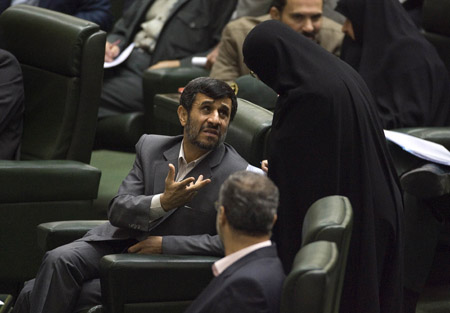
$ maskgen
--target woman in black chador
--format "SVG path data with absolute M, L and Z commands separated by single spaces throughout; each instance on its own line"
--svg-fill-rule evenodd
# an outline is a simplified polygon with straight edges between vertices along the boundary
M 400 312 L 402 294 L 402 201 L 396 177 L 387 150 L 384 136 L 376 114 L 372 97 L 361 77 L 347 64 L 323 49 L 312 41 L 277 21 L 267 21 L 254 28 L 245 39 L 243 50 L 245 63 L 265 83 L 279 94 L 274 115 L 270 144 L 268 175 L 280 188 L 280 204 L 274 234 L 280 256 L 286 271 L 290 270 L 293 259 L 301 244 L 301 228 L 306 211 L 312 203 L 322 197 L 330 195 L 344 195 L 350 199 L 354 213 L 354 224 L 341 303 L 341 313 Z
M 450 126 L 450 82 L 447 69 L 433 47 L 422 35 L 398 0 L 339 0 L 336 10 L 348 19 L 344 24 L 344 31 L 347 35 L 344 40 L 341 52 L 341 58 L 355 68 L 366 82 L 374 98 L 383 128 L 388 129 L 404 127 L 435 126 Z

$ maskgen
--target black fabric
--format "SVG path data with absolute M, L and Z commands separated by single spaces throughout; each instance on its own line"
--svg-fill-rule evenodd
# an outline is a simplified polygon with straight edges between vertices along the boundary
M 277 222 L 274 231 L 274 239 L 277 243 L 279 254 L 286 271 L 290 269 L 293 259 L 301 244 L 301 226 L 308 207 L 319 198 L 336 194 L 348 197 L 354 210 L 354 222 L 342 299 L 341 312 L 401 312 L 402 274 L 402 201 L 397 179 L 386 146 L 386 142 L 374 109 L 374 103 L 369 91 L 361 78 L 350 66 L 299 34 L 277 21 L 267 21 L 253 29 L 246 38 L 243 49 L 245 64 L 259 76 L 261 80 L 276 91 L 279 95 L 274 114 L 269 153 L 269 176 L 280 189 L 280 203 Z
M 134 49 L 128 59 L 124 62 L 124 66 L 120 66 L 109 69 L 105 71 L 101 99 L 101 103 L 98 114 L 99 118 L 132 112 L 138 112 L 142 111 L 143 96 L 142 83 L 142 72 L 149 67 L 151 61 L 151 57 L 148 53 L 141 49 Z
M 339 0 L 336 10 L 348 18 L 352 23 L 356 39 L 356 44 L 345 41 L 342 47 L 342 59 L 355 67 L 367 84 L 375 99 L 382 126 L 387 129 L 406 127 L 429 126 L 441 126 L 450 125 L 450 80 L 446 69 L 434 48 L 422 35 L 398 0 Z
M 17 159 L 23 128 L 24 95 L 23 80 L 20 65 L 15 57 L 7 51 L 0 49 L 0 159 Z

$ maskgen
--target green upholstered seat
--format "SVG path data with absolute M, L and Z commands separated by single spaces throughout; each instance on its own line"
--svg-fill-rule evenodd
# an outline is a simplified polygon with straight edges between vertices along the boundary
M 102 82 L 105 34 L 97 25 L 74 17 L 36 7 L 20 5 L 8 8 L 0 17 L 0 46 L 16 56 L 22 68 L 25 93 L 25 114 L 20 161 L 0 161 L 0 211 L 1 215 L 0 226 L 0 292 L 16 294 L 24 281 L 34 277 L 42 256 L 36 244 L 36 225 L 47 221 L 91 218 L 92 201 L 96 198 L 101 171 L 89 165 L 94 136 Z
M 264 108 L 271 111 L 274 111 L 276 103 L 278 96 L 276 92 L 266 85 L 261 81 L 250 75 L 244 75 L 236 79 L 236 83 L 238 87 L 237 97 L 247 100 Z
M 178 68 L 167 68 L 146 70 L 143 75 L 143 86 L 144 112 L 132 112 L 104 118 L 99 121 L 97 130 L 95 148 L 130 152 L 134 152 L 134 147 L 141 135 L 145 133 L 153 133 L 160 134 L 164 133 L 164 125 L 159 124 L 153 117 L 153 101 L 156 94 L 163 93 L 176 93 L 180 87 L 184 87 L 189 81 L 196 77 L 209 75 L 209 71 L 203 68 L 197 67 L 180 67 Z
M 211 269 L 212 264 L 218 258 L 201 256 L 140 255 L 121 254 L 105 256 L 101 259 L 100 274 L 102 285 L 102 300 L 103 312 L 114 313 L 130 313 L 145 312 L 149 313 L 168 312 L 183 312 L 193 299 L 200 293 L 213 277 Z
M 315 241 L 302 247 L 295 257 L 292 269 L 286 278 L 283 288 L 281 304 L 281 313 L 303 312 L 314 313 L 329 313 L 334 312 L 333 306 L 335 294 L 339 279 L 339 274 L 338 257 L 339 253 L 335 243 L 326 241 Z
M 102 307 L 95 308 L 91 312 L 125 312 L 129 313 L 150 312 L 183 312 L 187 306 L 211 280 L 211 264 L 218 258 L 198 256 L 140 255 L 128 254 L 105 256 L 101 262 L 102 300 Z M 335 195 L 317 200 L 309 209 L 303 227 L 303 245 L 322 240 L 327 240 L 333 242 L 335 249 L 343 251 L 339 254 L 334 255 L 336 266 L 333 270 L 334 283 L 333 292 L 328 292 L 327 305 L 333 313 L 338 307 L 351 232 L 353 217 L 352 208 L 347 198 Z M 52 249 L 57 245 L 67 243 L 80 237 L 92 227 L 105 222 L 103 221 L 67 221 L 46 223 L 39 226 L 38 230 L 40 246 L 44 249 Z M 159 290 L 155 295 L 147 290 Z
M 330 299 L 331 312 L 338 313 L 340 305 L 340 298 L 344 279 L 348 253 L 352 234 L 353 216 L 353 211 L 349 199 L 343 196 L 335 195 L 331 195 L 320 199 L 314 202 L 309 208 L 304 219 L 302 231 L 302 247 L 312 242 L 322 240 L 335 243 L 339 253 L 338 260 L 338 274 L 334 289 L 335 294 Z

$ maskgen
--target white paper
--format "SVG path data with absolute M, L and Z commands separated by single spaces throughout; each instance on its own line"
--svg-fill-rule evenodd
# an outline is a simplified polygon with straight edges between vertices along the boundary
M 0 299 L 0 305 L 4 305 L 4 304 Z
M 205 66 L 207 62 L 207 58 L 205 57 L 192 57 L 192 61 L 191 59 L 192 65 L 197 66 L 205 67 L 203 66 Z
M 436 163 L 445 165 L 450 166 L 450 153 L 445 147 L 440 144 L 436 143 L 413 136 L 406 134 L 394 131 L 384 130 L 385 136 L 387 139 L 393 142 L 401 147 L 406 151 L 420 158 Z
M 104 68 L 110 68 L 118 65 L 125 61 L 128 58 L 132 51 L 134 47 L 134 43 L 131 43 L 124 51 L 112 61 L 110 62 L 104 62 Z
M 266 174 L 262 169 L 254 166 L 250 164 L 249 163 L 246 169 L 246 171 L 248 171 L 263 175 L 265 176 Z

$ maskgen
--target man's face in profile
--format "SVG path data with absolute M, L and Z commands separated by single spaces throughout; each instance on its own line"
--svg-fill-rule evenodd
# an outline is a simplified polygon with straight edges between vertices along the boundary
M 317 34 L 320 30 L 322 22 L 322 12 L 323 4 L 322 0 L 287 0 L 285 6 L 281 12 L 273 6 L 270 10 L 270 14 L 272 18 L 278 20 L 292 28 L 294 30 L 301 33 L 311 39 L 315 40 Z

